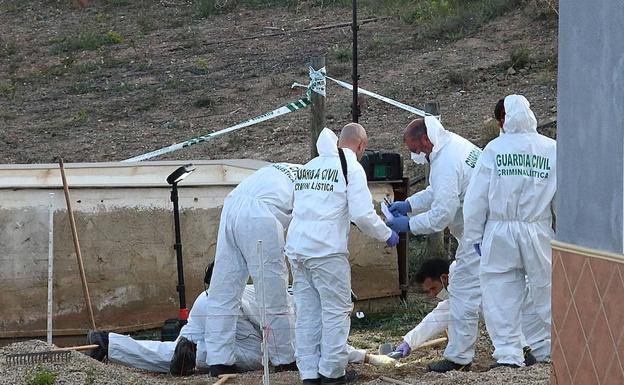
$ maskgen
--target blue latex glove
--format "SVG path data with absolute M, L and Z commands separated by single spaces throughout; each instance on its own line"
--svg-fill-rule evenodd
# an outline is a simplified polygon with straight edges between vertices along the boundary
M 386 243 L 388 247 L 395 247 L 399 242 L 399 235 L 393 229 L 392 232 L 389 238 L 387 239 Z
M 395 349 L 395 353 L 396 352 L 401 354 L 401 358 L 405 358 L 406 357 L 411 353 L 411 349 L 408 343 L 404 341 Z
M 403 232 L 408 232 L 410 231 L 409 224 L 409 217 L 402 215 L 404 216 L 397 216 L 395 217 L 391 220 L 387 222 L 387 225 L 393 230 L 398 233 Z
M 478 243 L 474 244 L 473 246 L 478 255 L 480 256 L 482 255 L 481 253 L 480 244 Z
M 389 211 L 395 216 L 404 216 L 408 213 L 412 211 L 410 203 L 407 201 L 398 201 L 394 202 L 388 206 Z

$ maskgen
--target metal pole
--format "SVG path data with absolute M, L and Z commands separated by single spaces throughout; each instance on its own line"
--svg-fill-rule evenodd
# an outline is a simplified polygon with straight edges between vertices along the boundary
M 173 204 L 174 218 L 175 241 L 174 248 L 176 253 L 178 280 L 178 284 L 176 288 L 179 294 L 180 309 L 179 312 L 179 319 L 184 325 L 188 317 L 188 311 L 186 307 L 185 292 L 182 249 L 180 224 L 179 213 L 178 196 L 177 183 L 172 184 L 171 200 Z
M 54 193 L 49 193 L 49 229 L 48 252 L 48 289 L 47 293 L 48 297 L 47 302 L 47 338 L 46 340 L 48 344 L 52 344 L 52 335 L 53 327 L 52 323 L 53 301 L 53 230 L 54 208 Z
M 311 158 L 318 156 L 316 144 L 318 138 L 325 125 L 325 97 L 315 92 L 311 92 L 311 120 L 310 143 L 310 150 Z M 315 70 L 319 70 L 325 66 L 325 57 L 321 56 L 312 58 L 311 66 Z
M 358 71 L 358 58 L 357 45 L 358 41 L 357 34 L 359 27 L 357 23 L 357 0 L 352 0 L 352 12 L 353 16 L 352 27 L 352 77 L 353 89 L 352 96 L 353 94 L 352 109 L 352 122 L 359 122 L 360 110 L 358 100 L 358 82 L 359 78 Z
M 261 312 L 262 334 L 262 342 L 261 346 L 262 352 L 262 359 L 264 372 L 263 373 L 263 385 L 269 385 L 269 369 L 268 346 L 267 342 L 268 340 L 268 327 L 266 317 L 265 295 L 264 264 L 264 258 L 263 253 L 262 240 L 257 240 L 257 249 L 260 265 L 260 269 L 259 276 L 260 274 L 261 302 Z

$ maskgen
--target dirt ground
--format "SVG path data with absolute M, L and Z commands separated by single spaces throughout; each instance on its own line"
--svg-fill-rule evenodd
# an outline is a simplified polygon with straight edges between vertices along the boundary
M 306 1 L 296 8 L 237 10 L 200 20 L 195 15 L 192 2 L 177 0 L 150 2 L 92 1 L 86 9 L 71 8 L 70 2 L 0 0 L 0 38 L 5 48 L 0 57 L 0 163 L 52 163 L 62 156 L 67 162 L 116 161 L 233 125 L 298 99 L 303 90 L 289 88 L 294 81 L 307 83 L 307 67 L 313 55 L 326 55 L 328 74 L 349 82 L 351 64 L 343 59 L 350 46 L 350 27 L 231 42 L 227 40 L 282 31 L 290 32 L 318 26 L 350 21 L 350 9 L 308 6 Z M 526 95 L 541 122 L 556 115 L 557 19 L 540 17 L 531 2 L 454 41 L 418 38 L 414 27 L 393 16 L 360 26 L 360 86 L 419 108 L 429 101 L 440 101 L 444 125 L 451 130 L 479 143 L 483 122 L 492 115 L 493 106 L 500 97 L 513 92 Z M 257 158 L 262 160 L 304 162 L 309 156 L 308 132 L 310 112 L 302 110 L 157 159 Z M 361 122 L 369 132 L 370 148 L 395 150 L 407 155 L 400 140 L 403 127 L 415 116 L 386 104 L 363 96 Z M 329 83 L 326 104 L 327 126 L 337 130 L 350 120 L 351 93 Z M 117 40 L 118 44 L 104 45 L 92 50 L 71 50 L 71 44 L 93 31 Z M 508 71 L 511 53 L 523 47 L 531 56 L 525 67 Z M 375 16 L 362 10 L 360 20 Z M 415 166 L 405 162 L 408 175 Z

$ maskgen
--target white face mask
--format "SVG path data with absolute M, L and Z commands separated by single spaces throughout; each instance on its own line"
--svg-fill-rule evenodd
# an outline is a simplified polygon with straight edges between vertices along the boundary
M 411 160 L 415 162 L 416 164 L 423 165 L 428 163 L 426 156 L 426 154 L 421 152 L 417 153 L 411 152 Z
M 442 288 L 438 294 L 436 296 L 437 299 L 442 300 L 440 301 L 446 300 L 449 298 L 449 294 L 446 288 Z

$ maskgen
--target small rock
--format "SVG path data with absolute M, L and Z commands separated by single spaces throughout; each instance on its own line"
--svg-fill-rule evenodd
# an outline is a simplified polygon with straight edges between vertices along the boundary
M 507 71 L 508 76 L 509 75 L 513 75 L 516 74 L 516 70 L 512 67 L 509 67 Z

